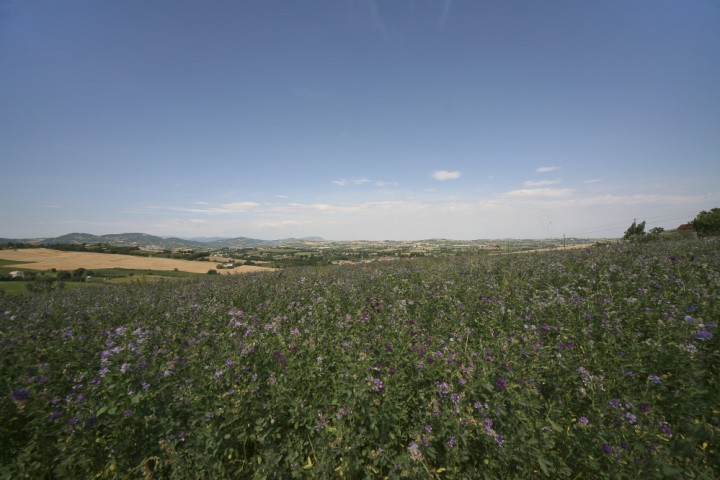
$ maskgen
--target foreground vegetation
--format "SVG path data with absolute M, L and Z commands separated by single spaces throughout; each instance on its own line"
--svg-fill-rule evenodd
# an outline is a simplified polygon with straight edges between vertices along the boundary
M 19 478 L 536 478 L 716 478 L 720 473 L 720 355 L 716 323 L 720 309 L 720 250 L 717 240 L 615 244 L 586 249 L 511 255 L 472 255 L 324 268 L 304 268 L 234 277 L 205 276 L 171 282 L 101 286 L 97 288 L 0 298 L 0 416 L 0 477 Z

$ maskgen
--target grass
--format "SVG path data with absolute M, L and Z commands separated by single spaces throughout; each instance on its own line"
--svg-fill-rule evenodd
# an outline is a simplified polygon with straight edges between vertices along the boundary
M 34 263 L 32 262 L 17 261 L 2 259 L 0 259 L 0 267 L 5 267 L 11 265 L 17 265 L 21 264 Z
M 126 283 L 182 279 L 203 276 L 204 274 L 170 270 L 128 269 L 123 269 L 116 268 L 112 269 L 96 269 L 89 272 L 91 279 L 85 282 L 67 281 L 64 282 L 64 288 L 70 290 L 107 284 L 122 284 Z M 26 286 L 30 282 L 26 281 L 12 280 L 14 281 L 0 281 L 0 291 L 7 295 L 20 295 L 29 293 Z M 41 276 L 55 276 L 56 273 L 23 268 L 22 271 L 38 273 Z M 0 275 L 6 275 L 10 271 L 19 270 L 16 268 L 0 267 Z
M 28 292 L 26 287 L 27 281 L 5 281 L 0 283 L 0 292 L 6 295 L 20 295 Z

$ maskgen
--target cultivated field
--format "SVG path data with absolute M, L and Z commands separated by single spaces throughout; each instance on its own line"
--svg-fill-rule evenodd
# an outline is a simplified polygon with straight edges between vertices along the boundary
M 79 289 L 0 298 L 0 478 L 184 479 L 189 478 L 298 479 L 683 479 L 720 479 L 720 338 L 716 329 L 720 311 L 720 242 L 704 241 L 621 243 L 598 247 L 527 254 L 451 256 L 324 268 L 296 268 L 252 275 L 198 275 L 170 282 L 135 282 L 97 287 L 91 296 Z
M 23 267 L 36 270 L 47 270 L 53 268 L 60 270 L 74 270 L 80 268 L 90 269 L 113 268 L 159 270 L 175 270 L 197 273 L 205 273 L 210 269 L 215 269 L 215 263 L 211 262 L 191 261 L 174 259 L 145 257 L 126 255 L 63 251 L 42 248 L 34 249 L 0 250 L 0 259 L 16 261 Z M 253 266 L 242 266 L 232 269 L 221 269 L 217 272 L 222 274 L 242 273 L 273 270 L 267 267 Z

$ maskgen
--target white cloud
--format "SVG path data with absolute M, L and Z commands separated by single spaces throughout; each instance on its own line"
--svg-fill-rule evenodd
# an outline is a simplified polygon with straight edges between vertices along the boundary
M 260 206 L 260 204 L 256 202 L 249 202 L 236 202 L 221 204 L 214 207 L 208 204 L 206 208 L 193 208 L 175 207 L 153 206 L 145 206 L 147 210 L 155 211 L 161 213 L 172 213 L 174 212 L 180 214 L 227 214 L 248 212 Z
M 354 179 L 348 179 L 344 178 L 332 180 L 332 183 L 339 186 L 355 185 L 360 186 L 371 184 L 380 187 L 390 186 L 394 186 L 398 185 L 398 182 L 381 180 L 373 180 L 369 178 L 365 177 Z
M 529 187 L 536 187 L 547 186 L 559 183 L 562 181 L 558 179 L 553 179 L 555 180 L 543 180 L 533 181 L 531 180 L 523 182 L 523 185 Z
M 294 220 L 282 220 L 280 221 L 269 221 L 261 222 L 257 224 L 261 228 L 269 228 L 274 229 L 288 227 L 297 227 L 305 224 L 306 223 Z
M 586 184 L 597 183 L 601 182 L 603 180 L 599 179 L 587 179 L 589 180 L 584 180 L 582 183 Z
M 563 189 L 543 188 L 538 188 L 534 189 L 522 189 L 506 192 L 503 196 L 511 198 L 551 198 L 566 197 L 572 194 L 576 190 L 567 188 Z
M 538 173 L 546 173 L 556 171 L 560 169 L 560 167 L 552 166 L 543 166 L 536 169 L 537 174 Z
M 461 177 L 461 173 L 458 171 L 437 170 L 433 172 L 432 175 L 433 178 L 439 181 L 453 180 Z
M 379 181 L 373 181 L 374 185 L 379 187 L 392 186 L 397 186 L 399 182 L 378 180 Z

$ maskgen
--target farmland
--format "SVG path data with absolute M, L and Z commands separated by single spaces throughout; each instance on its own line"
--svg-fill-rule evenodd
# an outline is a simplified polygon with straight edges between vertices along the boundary
M 0 402 L 0 477 L 19 478 L 511 478 L 716 478 L 720 473 L 720 356 L 716 323 L 720 313 L 720 243 L 712 240 L 613 244 L 574 250 L 498 255 L 474 254 L 224 276 L 201 276 L 169 282 L 99 286 L 89 295 L 83 289 L 0 298 L 0 381 L 5 390 Z
M 142 257 L 116 254 L 106 254 L 86 252 L 63 251 L 44 248 L 32 248 L 34 249 L 0 250 L 0 259 L 23 263 L 25 267 L 37 270 L 46 270 L 54 268 L 60 270 L 73 270 L 79 268 L 95 269 L 112 268 L 161 270 L 176 270 L 198 273 L 206 273 L 210 268 L 214 268 L 214 264 L 200 261 L 180 260 L 165 258 Z M 231 270 L 227 270 L 223 273 L 238 272 L 249 272 L 267 270 L 267 267 L 251 266 L 241 266 Z M 3 262 L 6 266 L 9 262 Z

